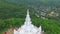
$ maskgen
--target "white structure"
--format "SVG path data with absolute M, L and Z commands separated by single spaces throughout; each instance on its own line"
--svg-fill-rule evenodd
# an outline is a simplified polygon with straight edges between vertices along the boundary
M 24 25 L 23 25 L 17 30 L 14 29 L 14 34 L 18 34 L 16 33 L 21 34 L 42 34 L 42 31 L 41 26 L 38 28 L 32 24 L 29 14 L 29 9 L 27 9 L 27 13 L 26 18 Z

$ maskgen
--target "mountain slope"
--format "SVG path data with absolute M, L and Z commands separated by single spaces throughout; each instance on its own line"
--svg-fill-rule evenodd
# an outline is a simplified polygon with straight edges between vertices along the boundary
M 14 3 L 15 1 L 11 3 L 10 1 L 12 0 L 9 0 L 9 2 L 2 0 L 0 1 L 0 33 L 2 33 L 2 30 L 4 32 L 4 29 L 8 29 L 12 25 L 12 26 L 14 28 L 14 27 L 20 27 L 24 22 L 25 21 L 25 16 L 26 16 L 26 9 L 28 8 L 24 4 L 16 4 Z M 44 31 L 46 34 L 60 34 L 60 21 L 54 20 L 54 19 L 41 19 L 41 18 L 38 18 L 34 15 L 36 12 L 33 12 L 35 10 L 30 8 L 31 21 L 32 21 L 32 24 L 36 25 L 38 28 L 40 25 L 42 26 L 42 30 L 44 30 Z M 35 0 L 35 1 L 39 1 L 39 0 Z M 31 0 L 28 1 L 31 2 Z M 44 0 L 41 0 L 44 1 Z M 33 13 L 35 13 L 33 14 Z M 17 1 L 17 0 L 16 0 Z M 23 0 L 22 0 L 23 1 Z M 33 0 L 32 0 L 33 1 Z M 19 1 L 20 2 L 20 1 Z M 25 1 L 24 1 L 25 2 Z M 26 1 L 27 2 L 27 1 Z M 45 1 L 46 2 L 46 1 Z
M 26 9 L 24 5 L 22 4 L 19 5 L 11 3 L 3 2 L 1 0 L 0 5 L 0 18 L 7 18 L 16 17 L 14 18 L 24 16 L 25 12 L 26 14 Z

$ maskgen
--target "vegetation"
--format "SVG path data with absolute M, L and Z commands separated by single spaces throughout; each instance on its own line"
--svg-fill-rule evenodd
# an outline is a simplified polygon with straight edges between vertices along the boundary
M 33 24 L 39 27 L 41 25 L 43 29 L 41 30 L 44 30 L 46 34 L 60 34 L 59 30 L 60 32 L 60 24 L 59 26 L 60 22 L 59 24 L 60 21 L 53 20 L 43 19 L 39 18 L 41 19 L 38 18 L 36 19 L 32 19 Z
M 26 9 L 27 6 L 23 4 L 18 4 L 7 2 L 3 0 L 4 1 L 0 0 L 0 33 L 3 34 L 1 33 L 8 29 L 11 25 L 15 28 L 16 27 L 21 27 L 19 26 L 23 25 L 24 21 L 25 21 L 26 11 L 27 7 Z M 30 8 L 30 12 L 31 18 L 33 20 L 31 20 L 34 25 L 38 27 L 41 25 L 43 29 L 41 30 L 44 30 L 46 34 L 60 34 L 60 21 L 58 21 L 53 19 L 49 19 L 45 18 L 47 19 L 38 18 L 33 14 L 36 12 L 31 12 L 35 10 Z
M 21 16 L 21 18 L 25 17 L 26 11 L 25 5 L 24 7 L 23 4 L 17 5 L 19 4 L 15 4 L 11 3 L 13 4 L 9 3 L 0 1 L 0 18 L 12 18 L 10 17 L 18 18 L 16 17 L 20 18 Z
M 43 19 L 39 18 L 41 19 L 37 18 L 32 18 L 32 22 L 35 26 L 39 27 L 41 25 L 43 29 L 41 30 L 44 30 L 46 34 L 60 34 L 60 22 L 59 24 L 60 21 L 52 20 Z M 1 19 L 0 20 L 0 31 L 4 31 L 4 29 L 6 29 L 10 27 L 12 25 L 14 27 L 21 27 L 19 26 L 23 25 L 24 21 L 24 19 L 20 18 L 12 18 L 8 19 L 3 19 L 5 20 Z

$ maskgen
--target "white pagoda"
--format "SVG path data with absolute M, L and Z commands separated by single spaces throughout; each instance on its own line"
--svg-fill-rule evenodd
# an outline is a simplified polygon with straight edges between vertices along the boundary
M 42 34 L 42 30 L 41 26 L 38 28 L 32 24 L 29 13 L 29 9 L 27 9 L 27 13 L 26 18 L 24 23 L 25 24 L 21 26 L 18 30 L 14 29 L 14 34 Z

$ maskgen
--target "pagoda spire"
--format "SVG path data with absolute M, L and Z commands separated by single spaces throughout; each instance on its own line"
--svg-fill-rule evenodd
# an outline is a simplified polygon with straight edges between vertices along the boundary
M 31 23 L 31 21 L 29 13 L 29 9 L 27 9 L 27 13 L 25 21 L 25 25 L 30 25 Z

